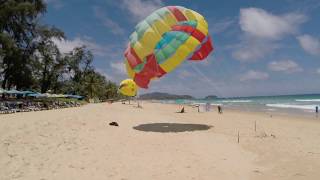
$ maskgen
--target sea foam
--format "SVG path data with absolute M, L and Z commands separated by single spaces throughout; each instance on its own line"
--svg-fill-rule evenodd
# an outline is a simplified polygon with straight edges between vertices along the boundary
M 320 102 L 320 99 L 297 99 L 294 101 L 301 102 Z
M 248 103 L 253 101 L 251 100 L 223 100 L 220 102 L 229 103 Z
M 284 104 L 267 104 L 265 105 L 269 107 L 284 108 L 290 108 L 297 109 L 310 110 L 314 110 L 316 106 L 319 106 L 317 105 L 300 105 Z

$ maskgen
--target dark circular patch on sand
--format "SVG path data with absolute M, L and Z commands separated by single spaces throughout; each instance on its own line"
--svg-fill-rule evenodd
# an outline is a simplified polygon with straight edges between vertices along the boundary
M 150 124 L 143 124 L 133 127 L 133 129 L 141 131 L 150 132 L 155 132 L 168 133 L 173 132 L 177 133 L 178 132 L 197 131 L 201 131 L 210 129 L 213 126 L 210 126 L 202 124 L 189 124 L 171 123 L 152 123 Z

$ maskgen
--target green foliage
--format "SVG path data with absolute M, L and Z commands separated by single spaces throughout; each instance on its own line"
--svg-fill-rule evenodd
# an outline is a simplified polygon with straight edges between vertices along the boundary
M 3 77 L 2 86 L 4 88 L 10 88 L 15 85 L 18 88 L 25 88 L 33 83 L 32 70 L 28 63 L 33 60 L 32 56 L 35 50 L 34 40 L 36 32 L 36 26 L 38 21 L 38 17 L 45 12 L 46 8 L 44 3 L 40 0 L 8 0 L 0 3 L 0 44 L 1 50 L 0 55 L 2 60 L 1 67 Z
M 58 29 L 53 27 L 41 26 L 37 26 L 37 41 L 36 45 L 37 49 L 36 50 L 37 54 L 35 56 L 36 60 L 34 63 L 35 72 L 34 76 L 36 77 L 42 93 L 46 92 L 52 87 L 56 87 L 58 83 L 58 79 L 60 75 L 64 72 L 64 69 L 67 63 L 66 63 L 57 46 L 53 41 L 53 39 L 60 39 L 64 38 L 64 33 Z
M 95 71 L 92 65 L 94 58 L 93 54 L 84 46 L 78 47 L 66 54 L 61 53 L 54 40 L 60 40 L 65 38 L 64 32 L 52 26 L 40 24 L 39 18 L 46 12 L 46 5 L 43 0 L 8 0 L 4 1 L 0 0 L 0 80 L 2 88 L 9 89 L 14 87 L 19 90 L 32 89 L 43 93 L 48 92 L 56 93 L 75 94 L 85 96 L 89 99 L 97 99 L 104 100 L 118 97 L 117 88 L 116 84 L 106 80 L 104 76 Z

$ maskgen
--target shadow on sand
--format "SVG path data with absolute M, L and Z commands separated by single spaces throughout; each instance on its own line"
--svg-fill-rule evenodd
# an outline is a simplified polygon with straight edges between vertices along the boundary
M 133 127 L 133 129 L 141 131 L 150 132 L 154 132 L 169 133 L 173 132 L 177 133 L 178 132 L 197 131 L 201 131 L 210 129 L 213 126 L 210 126 L 202 124 L 189 124 L 171 123 L 152 123 L 150 124 L 143 124 Z

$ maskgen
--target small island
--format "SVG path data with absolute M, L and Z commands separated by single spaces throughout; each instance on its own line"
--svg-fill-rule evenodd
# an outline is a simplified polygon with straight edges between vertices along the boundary
M 208 100 L 217 99 L 219 97 L 215 95 L 209 95 L 207 96 L 203 99 Z

